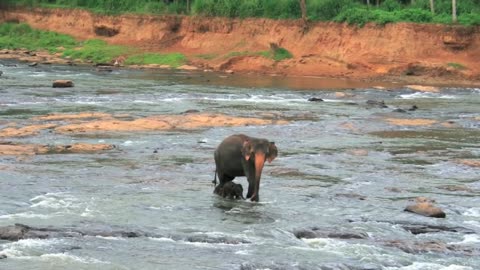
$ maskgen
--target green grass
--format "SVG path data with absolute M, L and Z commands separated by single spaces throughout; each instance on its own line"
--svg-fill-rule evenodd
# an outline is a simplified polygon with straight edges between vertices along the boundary
M 463 65 L 459 63 L 451 62 L 446 64 L 448 65 L 447 66 L 460 70 L 463 70 L 467 68 Z
M 61 50 L 60 47 L 67 48 L 73 48 L 77 43 L 73 37 L 49 31 L 41 31 L 33 29 L 28 24 L 22 24 L 4 23 L 0 25 L 0 48 L 9 49 L 21 49 L 19 48 L 30 50 L 47 50 L 52 53 Z
M 218 54 L 211 53 L 209 54 L 201 54 L 195 55 L 195 57 L 206 60 L 212 60 L 218 57 Z
M 163 54 L 153 53 L 145 53 L 139 54 L 129 56 L 125 61 L 125 64 L 129 65 L 136 64 L 149 64 L 168 65 L 175 68 L 185 64 L 187 60 L 184 54 L 178 53 Z
M 183 54 L 177 53 L 164 54 L 150 53 L 140 53 L 137 49 L 125 46 L 111 45 L 102 40 L 94 39 L 81 42 L 76 41 L 73 37 L 49 31 L 42 31 L 33 29 L 27 24 L 4 23 L 0 25 L 0 49 L 16 49 L 39 50 L 47 50 L 52 53 L 63 51 L 62 56 L 97 63 L 109 63 L 120 56 L 128 56 L 124 64 L 134 64 L 138 65 L 149 64 L 153 64 L 168 65 L 172 67 L 177 67 L 186 63 L 187 59 Z
M 132 52 L 133 49 L 123 46 L 113 45 L 109 45 L 103 40 L 92 39 L 84 42 L 78 47 L 65 50 L 63 54 L 64 57 L 70 57 L 74 59 L 88 60 L 92 61 L 96 63 L 107 63 L 118 57 Z
M 237 51 L 231 52 L 225 55 L 224 58 L 228 59 L 229 58 L 243 56 L 260 56 L 277 61 L 281 61 L 287 59 L 292 58 L 293 56 L 289 51 L 284 48 L 280 47 L 277 48 L 269 51 L 259 51 L 255 52 L 243 51 L 239 52 Z

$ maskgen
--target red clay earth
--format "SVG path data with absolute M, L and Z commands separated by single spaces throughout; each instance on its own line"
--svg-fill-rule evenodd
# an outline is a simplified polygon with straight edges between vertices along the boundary
M 480 85 L 480 27 L 471 27 L 431 24 L 396 23 L 383 26 L 372 24 L 360 27 L 330 22 L 312 22 L 308 30 L 304 32 L 302 22 L 293 20 L 206 18 L 202 17 L 134 15 L 109 16 L 94 14 L 81 10 L 51 9 L 35 9 L 31 10 L 8 10 L 0 13 L 0 21 L 14 21 L 25 22 L 35 28 L 54 31 L 71 35 L 80 40 L 97 38 L 105 40 L 110 43 L 132 46 L 150 52 L 179 52 L 185 54 L 192 65 L 202 69 L 210 69 L 221 71 L 249 72 L 293 76 L 310 76 L 331 77 L 378 81 L 393 80 L 407 83 L 469 85 Z M 260 56 L 244 55 L 232 56 L 231 52 L 256 52 L 270 50 L 271 46 L 283 47 L 293 54 L 293 58 L 277 62 Z

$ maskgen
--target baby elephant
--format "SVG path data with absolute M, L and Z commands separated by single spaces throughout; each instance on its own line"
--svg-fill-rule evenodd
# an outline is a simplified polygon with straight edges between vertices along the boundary
M 216 187 L 214 193 L 215 193 L 225 198 L 227 197 L 230 199 L 241 199 L 246 200 L 243 196 L 243 188 L 241 184 L 237 184 L 232 181 L 231 181 L 224 184 L 222 188 L 220 185 Z

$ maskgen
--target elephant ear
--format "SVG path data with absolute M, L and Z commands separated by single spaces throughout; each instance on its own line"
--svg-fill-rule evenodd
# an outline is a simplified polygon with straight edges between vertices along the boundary
M 244 141 L 242 149 L 242 154 L 246 161 L 248 161 L 250 158 L 252 154 L 253 150 L 252 148 L 252 144 L 250 140 L 245 140 L 247 141 Z
M 270 163 L 277 157 L 278 153 L 278 152 L 277 148 L 274 142 L 270 142 L 269 147 L 269 151 L 267 157 L 267 161 Z

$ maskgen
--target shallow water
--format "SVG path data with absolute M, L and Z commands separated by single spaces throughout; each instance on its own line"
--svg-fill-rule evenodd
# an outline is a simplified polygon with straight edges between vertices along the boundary
M 61 154 L 26 157 L 0 156 L 0 226 L 22 223 L 27 225 L 109 230 L 113 228 L 149 232 L 150 237 L 131 238 L 88 236 L 75 238 L 33 239 L 14 242 L 0 241 L 0 253 L 9 257 L 0 261 L 0 269 L 123 269 L 392 269 L 473 270 L 480 266 L 480 168 L 463 165 L 457 160 L 478 159 L 480 155 L 480 89 L 444 88 L 438 93 L 421 93 L 391 84 L 387 90 L 376 90 L 360 83 L 359 88 L 341 90 L 323 89 L 323 80 L 311 78 L 305 85 L 299 79 L 226 76 L 213 73 L 199 73 L 119 70 L 112 73 L 98 73 L 88 67 L 43 66 L 34 69 L 19 63 L 17 67 L 0 67 L 4 73 L 0 78 L 0 129 L 13 122 L 24 124 L 32 117 L 51 113 L 102 112 L 140 117 L 161 114 L 177 114 L 190 109 L 239 116 L 290 120 L 288 125 L 209 128 L 189 131 L 170 131 L 65 135 L 43 131 L 39 136 L 19 138 L 0 138 L 4 141 L 50 144 L 69 144 L 77 142 L 108 143 L 118 146 L 115 150 L 91 154 Z M 279 157 L 265 167 L 261 184 L 261 202 L 229 201 L 213 194 L 214 149 L 227 135 L 241 133 L 274 140 L 279 149 Z M 403 212 L 410 199 L 419 196 L 431 197 L 447 214 L 447 219 L 434 219 Z M 327 232 L 344 231 L 368 234 L 366 239 L 338 239 L 332 238 L 296 239 L 294 230 L 317 227 Z M 406 252 L 386 244 L 394 240 L 409 244 L 433 241 L 457 247 L 436 252 Z M 398 224 L 415 223 L 461 227 L 467 230 L 413 235 Z M 387 122 L 386 118 L 429 119 L 438 121 L 431 126 L 398 126 Z M 68 89 L 50 88 L 54 79 L 73 79 L 76 87 Z M 366 100 L 384 100 L 389 108 L 368 107 Z M 396 108 L 409 108 L 414 104 L 420 109 L 402 114 L 391 111 Z M 325 102 L 307 102 L 312 96 L 324 98 Z M 247 187 L 246 178 L 236 178 L 237 182 Z M 339 86 L 349 88 L 353 85 L 343 81 Z M 462 186 L 462 190 L 449 189 L 445 186 Z M 348 97 L 338 97 L 339 90 Z

